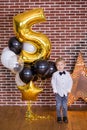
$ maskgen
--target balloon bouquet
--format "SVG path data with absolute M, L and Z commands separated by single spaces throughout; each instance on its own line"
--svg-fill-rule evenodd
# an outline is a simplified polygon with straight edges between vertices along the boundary
M 42 81 L 43 80 L 52 76 L 52 75 L 54 71 L 55 73 L 56 69 L 54 62 L 50 61 L 48 61 L 48 59 L 50 55 L 51 45 L 49 40 L 46 35 L 43 34 L 38 32 L 33 31 L 31 27 L 35 24 L 41 22 L 45 21 L 46 19 L 43 12 L 43 9 L 39 8 L 40 9 L 35 9 L 21 13 L 13 17 L 13 23 L 14 31 L 16 36 L 15 37 L 11 37 L 8 44 L 8 48 L 7 46 L 2 52 L 1 59 L 2 64 L 7 68 L 10 69 L 14 74 L 15 72 L 15 79 L 17 86 L 20 91 L 22 95 L 22 100 L 29 101 L 28 104 L 28 109 L 26 117 L 30 119 L 36 119 L 41 117 L 39 116 L 35 116 L 32 112 L 30 108 L 30 101 L 35 101 L 37 98 L 38 94 L 42 92 L 43 90 L 43 89 L 36 86 L 35 87 L 34 81 L 37 81 L 40 77 Z

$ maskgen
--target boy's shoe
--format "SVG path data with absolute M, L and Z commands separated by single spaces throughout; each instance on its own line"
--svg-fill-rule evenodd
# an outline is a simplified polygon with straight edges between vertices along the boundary
M 61 117 L 57 117 L 57 121 L 58 123 L 62 123 L 62 118 Z
M 64 123 L 68 123 L 68 118 L 67 117 L 63 117 L 63 121 Z

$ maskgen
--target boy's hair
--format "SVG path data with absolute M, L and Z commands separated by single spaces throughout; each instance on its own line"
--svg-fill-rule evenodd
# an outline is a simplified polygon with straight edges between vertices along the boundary
M 62 57 L 58 57 L 56 60 L 56 64 L 59 62 L 63 61 L 64 63 L 65 61 Z

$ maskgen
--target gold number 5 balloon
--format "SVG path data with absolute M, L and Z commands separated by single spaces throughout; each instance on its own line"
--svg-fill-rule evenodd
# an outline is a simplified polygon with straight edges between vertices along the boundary
M 47 36 L 41 33 L 33 31 L 31 28 L 32 26 L 33 25 L 40 22 L 45 21 L 46 19 L 43 12 L 43 9 L 39 8 L 40 9 L 35 9 L 21 13 L 15 16 L 14 16 L 13 20 L 14 28 L 15 33 L 19 41 L 23 42 L 24 45 L 28 45 L 27 46 L 26 48 L 31 47 L 31 51 L 28 51 L 30 50 L 24 48 L 21 53 L 20 55 L 22 58 L 24 62 L 26 62 L 30 63 L 35 61 L 39 59 L 45 59 L 49 57 L 50 53 L 51 45 L 49 40 Z

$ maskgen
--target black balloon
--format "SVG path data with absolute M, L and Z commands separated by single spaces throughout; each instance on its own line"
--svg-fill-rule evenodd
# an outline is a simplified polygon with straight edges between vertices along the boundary
M 19 42 L 19 40 L 15 37 L 11 37 L 8 44 L 10 50 L 11 50 L 16 54 L 20 54 L 21 51 L 23 47 L 23 43 Z
M 19 74 L 21 80 L 25 83 L 29 83 L 31 79 L 32 81 L 33 78 L 33 73 L 30 67 L 26 66 L 28 67 L 25 66 L 21 72 Z
M 45 74 L 44 75 L 45 78 L 51 78 L 53 73 L 57 71 L 57 69 L 55 63 L 51 61 L 47 62 L 49 63 L 49 67 Z
M 45 60 L 40 60 L 38 61 L 34 64 L 34 68 L 37 74 L 37 75 L 41 76 L 45 74 L 49 67 L 49 65 L 47 61 Z

